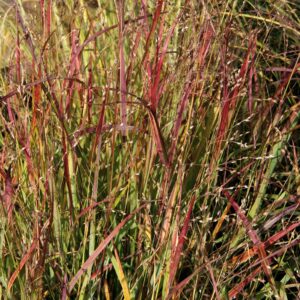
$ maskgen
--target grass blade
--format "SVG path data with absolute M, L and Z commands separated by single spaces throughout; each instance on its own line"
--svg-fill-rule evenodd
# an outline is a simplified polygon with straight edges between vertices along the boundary
M 265 249 L 265 247 L 261 242 L 258 235 L 245 215 L 237 203 L 233 198 L 227 191 L 223 191 L 224 194 L 236 212 L 238 216 L 242 221 L 245 228 L 250 238 L 253 242 L 258 248 L 258 253 L 259 257 L 262 259 L 262 267 L 268 280 L 273 288 L 274 292 L 276 293 L 275 283 L 274 279 L 272 275 L 271 269 L 269 265 L 268 260 L 265 259 L 267 255 Z
M 111 257 L 111 260 L 118 277 L 119 280 L 122 287 L 123 292 L 124 300 L 131 300 L 130 293 L 126 279 L 118 253 L 116 249 L 114 249 L 114 253 L 115 255 Z
M 34 240 L 31 245 L 27 252 L 23 257 L 20 262 L 19 266 L 18 267 L 11 276 L 8 283 L 7 288 L 8 292 L 9 292 L 11 288 L 19 274 L 22 269 L 26 263 L 31 257 L 33 253 L 37 246 L 37 242 L 38 241 Z
M 94 262 L 101 253 L 111 241 L 119 232 L 124 226 L 134 215 L 135 214 L 143 208 L 143 206 L 141 206 L 122 220 L 113 230 L 98 246 L 95 250 L 90 256 L 82 265 L 78 272 L 76 274 L 71 280 L 69 284 L 69 291 L 70 293 L 79 279 L 84 273 Z
M 180 233 L 178 244 L 174 252 L 173 257 L 171 263 L 170 269 L 169 286 L 171 287 L 175 278 L 175 277 L 178 267 L 184 243 L 186 239 L 186 235 L 188 230 L 190 220 L 193 207 L 196 199 L 196 195 L 193 195 L 191 199 L 188 211 L 186 217 L 184 221 L 184 224 Z

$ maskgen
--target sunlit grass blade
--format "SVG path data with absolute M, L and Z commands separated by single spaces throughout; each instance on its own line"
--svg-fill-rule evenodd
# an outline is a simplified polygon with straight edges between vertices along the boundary
M 84 263 L 79 270 L 71 280 L 69 284 L 69 288 L 68 289 L 70 293 L 79 279 L 84 273 L 93 263 L 97 258 L 99 255 L 106 247 L 110 242 L 119 232 L 124 226 L 134 215 L 136 213 L 142 209 L 144 207 L 139 207 L 137 210 L 130 214 L 121 221 L 113 230 L 98 246 L 95 250 L 90 256 Z

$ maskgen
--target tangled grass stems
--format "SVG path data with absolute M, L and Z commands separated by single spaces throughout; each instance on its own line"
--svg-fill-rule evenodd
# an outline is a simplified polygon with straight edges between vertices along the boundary
M 300 16 L 300 8 L 296 1 L 209 1 L 183 0 L 165 1 L 39 0 L 35 1 L 1 0 L 0 5 L 0 32 L 3 41 L 0 45 L 0 254 L 0 299 L 250 299 L 296 299 L 300 296 L 299 283 L 299 209 L 300 181 L 299 164 Z

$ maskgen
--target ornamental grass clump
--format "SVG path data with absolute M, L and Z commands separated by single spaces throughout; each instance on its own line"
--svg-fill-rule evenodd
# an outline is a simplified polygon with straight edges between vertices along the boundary
M 295 1 L 208 1 L 184 0 L 164 1 L 40 0 L 32 1 L 2 1 L 0 5 L 0 144 L 0 299 L 11 299 L 296 299 L 300 296 L 299 235 L 300 175 L 299 171 L 300 141 L 299 122 L 300 112 L 300 5 Z

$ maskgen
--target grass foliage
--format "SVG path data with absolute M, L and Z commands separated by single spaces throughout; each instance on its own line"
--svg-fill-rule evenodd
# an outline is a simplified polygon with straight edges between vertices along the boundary
M 1 192 L 0 215 L 0 299 L 230 299 L 295 299 L 300 296 L 299 233 L 300 174 L 299 169 L 300 145 L 299 123 L 300 109 L 300 5 L 298 1 L 269 0 L 263 1 L 245 0 L 211 1 L 189 0 L 158 1 L 105 0 L 0 0 L 0 180 Z

